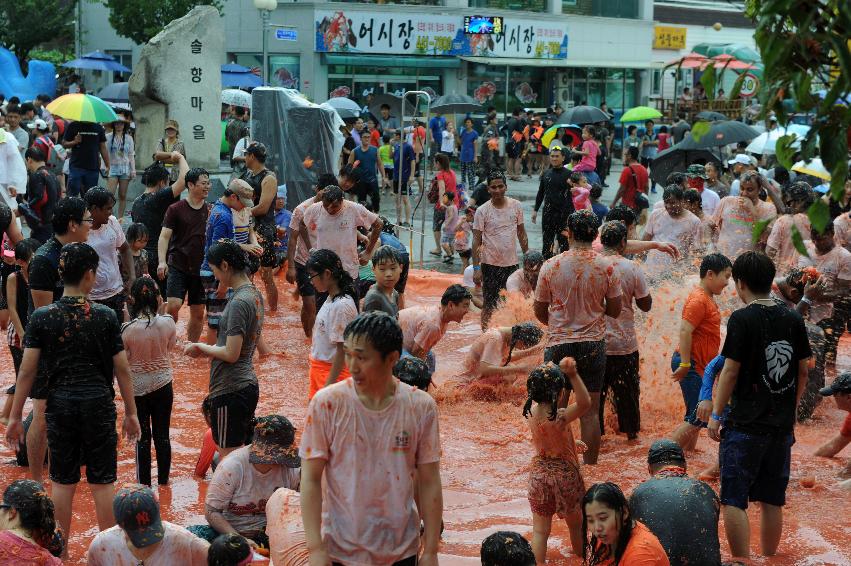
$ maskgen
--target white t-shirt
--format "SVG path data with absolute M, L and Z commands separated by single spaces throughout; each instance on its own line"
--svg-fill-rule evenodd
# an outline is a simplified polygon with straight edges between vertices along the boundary
M 463 276 L 463 281 L 462 283 L 464 287 L 474 287 L 475 283 L 473 278 L 474 274 L 474 266 L 471 264 L 464 269 Z
M 114 296 L 123 290 L 123 282 L 120 271 L 117 251 L 126 241 L 124 233 L 118 221 L 114 216 L 110 216 L 108 222 L 96 229 L 90 229 L 87 242 L 98 253 L 99 261 L 96 273 L 96 280 L 90 295 L 91 300 L 104 300 Z
M 442 131 L 441 152 L 449 154 L 454 154 L 455 148 L 455 135 L 447 130 Z
M 298 490 L 300 482 L 300 468 L 290 468 L 283 465 L 275 466 L 266 473 L 259 472 L 249 461 L 251 445 L 239 448 L 224 458 L 216 469 L 208 487 L 205 504 L 214 510 L 218 510 L 234 529 L 244 536 L 251 537 L 266 529 L 266 501 L 281 487 Z
M 314 203 L 305 210 L 303 220 L 309 231 L 312 245 L 312 249 L 328 249 L 334 251 L 340 257 L 343 267 L 354 279 L 358 279 L 359 269 L 357 242 L 357 227 L 369 228 L 376 220 L 378 216 L 358 203 L 344 200 L 342 208 L 338 213 L 332 216 L 325 209 L 322 202 Z
M 720 203 L 720 196 L 714 191 L 710 189 L 704 188 L 701 194 L 702 208 L 705 216 L 713 216 Z
M 244 157 L 245 150 L 250 142 L 248 136 L 243 136 L 245 137 L 240 138 L 236 144 L 232 155 L 232 159 L 240 157 Z
M 347 295 L 343 295 L 332 300 L 329 298 L 325 301 L 317 314 L 312 335 L 311 357 L 316 360 L 329 362 L 335 357 L 337 345 L 343 342 L 343 334 L 346 327 L 358 314 L 356 305 L 353 299 Z
M 524 224 L 523 210 L 520 202 L 510 197 L 506 197 L 504 206 L 498 209 L 493 203 L 492 199 L 476 210 L 472 229 L 481 231 L 481 248 L 480 252 L 481 263 L 501 267 L 515 266 L 518 264 L 517 247 L 517 227 Z
M 162 521 L 165 532 L 163 539 L 153 553 L 143 561 L 145 566 L 206 566 L 209 543 L 182 527 L 166 521 Z M 133 556 L 127 545 L 124 532 L 116 525 L 97 534 L 91 544 L 87 553 L 87 565 L 92 566 L 137 566 L 143 562 Z
M 138 397 L 155 391 L 173 381 L 173 373 L 169 353 L 176 343 L 176 323 L 170 315 L 158 315 L 151 319 L 143 318 L 134 319 L 122 326 L 122 337 L 130 366 L 133 383 L 134 396 Z

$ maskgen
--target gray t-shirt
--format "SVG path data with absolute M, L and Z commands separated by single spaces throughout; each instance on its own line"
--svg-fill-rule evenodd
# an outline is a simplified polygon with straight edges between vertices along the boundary
M 264 301 L 259 291 L 251 284 L 245 284 L 234 291 L 221 316 L 216 346 L 225 346 L 228 336 L 243 335 L 243 342 L 239 358 L 235 363 L 229 363 L 216 359 L 212 359 L 210 374 L 209 397 L 214 397 L 240 390 L 250 385 L 257 384 L 257 379 L 253 366 L 253 357 L 264 319 Z
M 392 293 L 392 300 L 383 292 L 378 289 L 377 285 L 373 285 L 369 290 L 365 296 L 363 306 L 363 312 L 376 311 L 382 311 L 397 319 L 398 317 L 398 292 L 394 289 Z

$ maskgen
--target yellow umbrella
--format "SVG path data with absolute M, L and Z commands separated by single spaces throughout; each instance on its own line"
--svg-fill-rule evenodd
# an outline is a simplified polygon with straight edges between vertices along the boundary
M 800 161 L 794 164 L 792 168 L 792 171 L 799 173 L 816 177 L 827 181 L 831 181 L 831 174 L 825 167 L 820 158 L 815 158 L 809 161 Z

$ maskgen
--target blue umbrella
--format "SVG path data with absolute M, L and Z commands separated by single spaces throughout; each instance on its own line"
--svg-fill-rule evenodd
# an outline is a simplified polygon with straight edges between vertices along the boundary
M 262 86 L 263 82 L 262 78 L 252 73 L 249 68 L 235 64 L 229 64 L 221 66 L 221 81 L 222 87 L 250 88 Z
M 61 66 L 69 68 L 128 73 L 132 71 L 120 63 L 112 56 L 100 51 L 95 51 L 84 55 L 80 58 L 65 63 Z

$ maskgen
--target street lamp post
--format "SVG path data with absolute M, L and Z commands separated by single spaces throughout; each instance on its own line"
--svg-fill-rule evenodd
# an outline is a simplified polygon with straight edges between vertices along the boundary
M 268 83 L 268 41 L 267 34 L 269 27 L 269 22 L 272 11 L 276 10 L 278 4 L 277 0 L 254 0 L 254 7 L 260 11 L 262 28 L 261 32 L 262 42 L 262 63 L 263 67 L 261 75 L 263 79 L 264 83 Z

